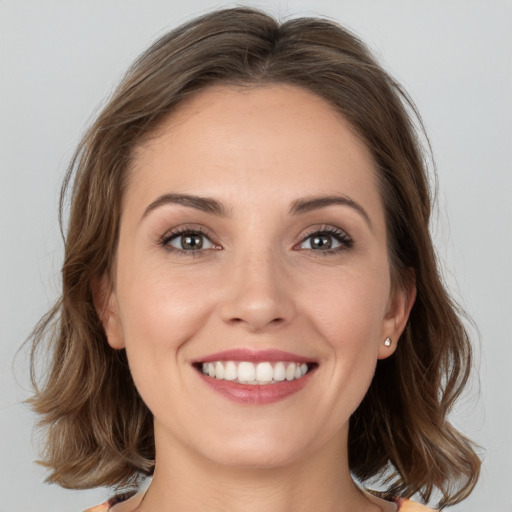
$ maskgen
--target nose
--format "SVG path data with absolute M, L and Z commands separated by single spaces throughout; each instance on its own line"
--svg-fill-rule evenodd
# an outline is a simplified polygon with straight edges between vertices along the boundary
M 262 255 L 253 254 L 239 257 L 229 267 L 225 281 L 224 299 L 220 309 L 223 321 L 233 325 L 244 326 L 249 332 L 257 332 L 282 326 L 290 322 L 295 314 L 295 306 L 291 280 L 282 263 L 278 258 L 270 253 Z

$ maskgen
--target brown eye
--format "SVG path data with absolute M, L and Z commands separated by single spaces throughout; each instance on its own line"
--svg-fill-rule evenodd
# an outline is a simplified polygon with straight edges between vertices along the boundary
M 179 250 L 186 251 L 197 251 L 205 249 L 209 249 L 213 248 L 213 243 L 204 235 L 200 233 L 194 232 L 188 232 L 186 233 L 177 234 L 173 236 L 166 241 L 166 245 Z
M 342 245 L 341 241 L 337 239 L 335 235 L 327 233 L 317 233 L 308 237 L 301 243 L 300 248 L 304 249 L 315 250 L 324 250 L 335 249 L 341 247 Z
M 323 234 L 321 234 L 310 238 L 309 242 L 311 249 L 331 249 L 333 244 L 332 236 Z
M 298 247 L 300 249 L 312 250 L 320 252 L 335 251 L 347 249 L 353 246 L 353 241 L 348 234 L 338 228 L 323 230 L 315 232 L 304 238 Z

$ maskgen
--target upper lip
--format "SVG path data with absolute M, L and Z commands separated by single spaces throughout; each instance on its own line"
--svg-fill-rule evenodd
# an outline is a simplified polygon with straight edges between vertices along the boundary
M 297 354 L 281 350 L 269 349 L 257 350 L 245 348 L 236 348 L 209 354 L 203 357 L 195 359 L 192 363 L 200 363 L 220 361 L 243 361 L 256 363 L 259 362 L 277 362 L 281 361 L 285 362 L 306 363 L 316 362 L 311 358 L 305 357 Z

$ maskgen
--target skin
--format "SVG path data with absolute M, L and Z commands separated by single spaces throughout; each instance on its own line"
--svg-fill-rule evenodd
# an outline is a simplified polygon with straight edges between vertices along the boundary
M 157 457 L 153 481 L 142 502 L 140 496 L 113 508 L 117 511 L 211 510 L 340 511 L 396 510 L 394 505 L 366 496 L 354 484 L 349 473 L 347 450 L 348 420 L 368 390 L 378 359 L 392 355 L 414 301 L 414 289 L 393 291 L 390 279 L 384 212 L 370 152 L 345 121 L 325 100 L 294 86 L 275 85 L 256 88 L 211 87 L 188 100 L 135 152 L 130 178 L 123 200 L 119 243 L 112 283 L 105 276 L 96 290 L 97 304 L 111 347 L 126 350 L 136 387 L 153 414 Z M 191 363 L 204 355 L 235 348 L 278 349 L 305 356 L 319 364 L 302 391 L 276 403 L 257 405 L 235 403 L 206 386 Z M 165 193 L 211 197 L 223 205 L 225 215 L 206 212 L 184 204 L 163 203 L 145 210 Z M 349 198 L 358 205 L 334 204 L 295 214 L 289 211 L 296 200 L 322 196 Z M 179 250 L 182 238 L 169 239 L 171 230 L 181 227 L 206 233 L 201 250 Z M 334 249 L 311 248 L 312 233 L 335 228 L 342 239 L 324 233 Z M 386 337 L 394 340 L 390 348 L 383 345 Z

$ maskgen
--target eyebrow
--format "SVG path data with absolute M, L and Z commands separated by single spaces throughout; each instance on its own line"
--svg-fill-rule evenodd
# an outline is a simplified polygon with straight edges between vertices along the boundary
M 315 210 L 327 207 L 333 205 L 338 205 L 347 206 L 353 209 L 362 216 L 370 228 L 373 229 L 373 225 L 367 211 L 358 203 L 349 197 L 347 196 L 334 195 L 330 196 L 318 196 L 307 198 L 301 198 L 294 201 L 291 206 L 290 211 L 290 215 L 297 215 L 306 213 Z
M 171 204 L 177 204 L 192 208 L 212 214 L 222 216 L 226 216 L 227 214 L 226 210 L 220 202 L 212 198 L 183 194 L 167 193 L 159 197 L 146 208 L 142 216 L 142 219 L 154 210 L 164 205 Z
M 144 212 L 141 220 L 154 210 L 164 205 L 171 204 L 177 204 L 203 211 L 210 214 L 222 216 L 227 216 L 228 212 L 222 203 L 212 198 L 183 194 L 170 193 L 160 196 L 147 207 Z M 347 206 L 353 209 L 362 216 L 370 228 L 373 229 L 373 225 L 369 216 L 365 209 L 358 203 L 347 196 L 334 195 L 332 196 L 318 196 L 302 198 L 296 200 L 292 202 L 289 212 L 292 215 L 298 215 L 319 209 L 334 205 L 338 205 Z

